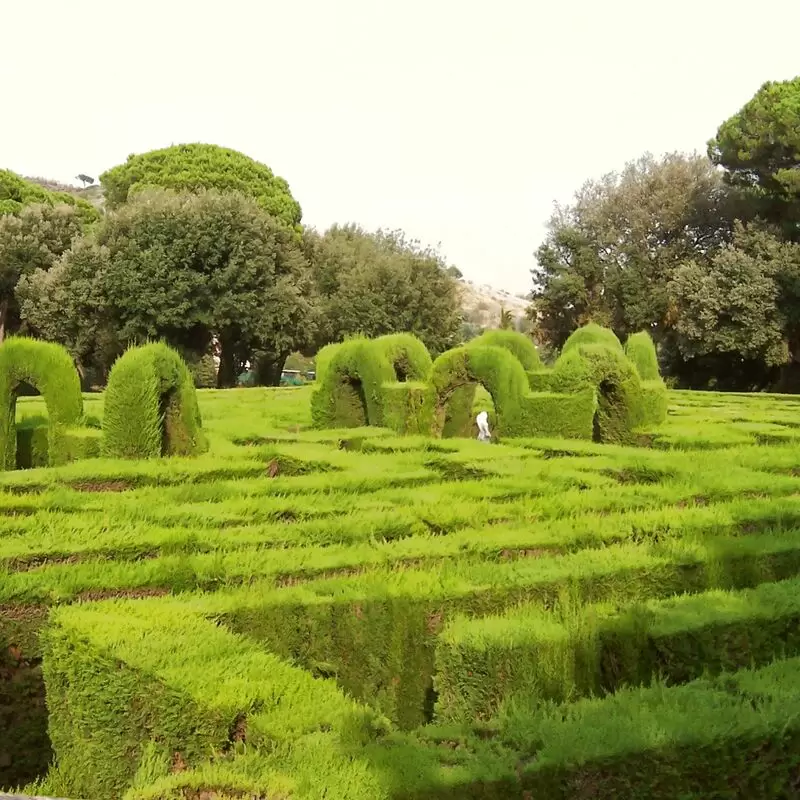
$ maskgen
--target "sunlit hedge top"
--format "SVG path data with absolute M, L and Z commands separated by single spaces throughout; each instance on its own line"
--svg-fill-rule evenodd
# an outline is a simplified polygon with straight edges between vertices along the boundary
M 36 204 L 44 204 L 52 206 L 61 203 L 73 206 L 77 209 L 82 220 L 86 225 L 99 217 L 98 211 L 87 201 L 66 192 L 53 192 L 35 183 L 28 181 L 11 171 L 0 169 L 0 215 L 18 213 L 24 206 Z
M 576 349 L 584 345 L 604 345 L 620 353 L 623 353 L 622 345 L 616 335 L 609 329 L 593 323 L 590 323 L 577 329 L 569 336 L 562 349 L 562 353 L 565 354 L 571 350 Z
M 302 217 L 301 206 L 292 196 L 287 182 L 274 174 L 270 168 L 236 151 L 214 145 L 202 144 L 186 144 L 129 156 L 126 162 L 107 171 L 100 176 L 108 205 L 112 208 L 124 204 L 132 193 L 147 187 L 161 187 L 170 189 L 191 191 L 202 188 L 239 192 L 255 199 L 260 206 L 272 216 L 291 226 L 299 225 Z
M 500 347 L 510 351 L 520 362 L 525 370 L 538 370 L 542 368 L 542 363 L 538 351 L 530 338 L 516 331 L 496 329 L 486 331 L 468 344 L 472 345 Z

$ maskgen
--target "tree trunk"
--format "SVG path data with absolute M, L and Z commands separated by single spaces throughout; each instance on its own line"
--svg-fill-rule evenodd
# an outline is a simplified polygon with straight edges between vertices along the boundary
M 9 305 L 7 297 L 0 302 L 0 344 L 4 341 L 5 337 Z
M 233 339 L 220 338 L 220 361 L 217 378 L 217 388 L 232 388 L 236 386 L 238 377 L 235 351 Z
M 276 354 L 266 354 L 262 356 L 256 361 L 255 374 L 255 384 L 259 386 L 279 386 L 284 365 L 289 354 L 289 351 Z

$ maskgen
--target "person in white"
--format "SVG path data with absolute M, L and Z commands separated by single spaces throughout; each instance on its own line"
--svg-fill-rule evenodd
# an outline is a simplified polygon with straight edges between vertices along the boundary
M 478 440 L 481 441 L 486 442 L 491 440 L 491 435 L 489 427 L 488 414 L 486 411 L 482 411 L 476 416 L 476 421 L 478 429 Z

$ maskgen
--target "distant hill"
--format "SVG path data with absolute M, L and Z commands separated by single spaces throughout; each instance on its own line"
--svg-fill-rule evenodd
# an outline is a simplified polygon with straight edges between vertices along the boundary
M 524 327 L 525 315 L 529 302 L 526 298 L 515 295 L 503 290 L 496 289 L 488 285 L 477 285 L 470 281 L 462 280 L 462 306 L 466 323 L 484 329 L 498 328 L 500 323 L 500 315 L 502 309 L 510 311 L 515 322 L 515 328 Z

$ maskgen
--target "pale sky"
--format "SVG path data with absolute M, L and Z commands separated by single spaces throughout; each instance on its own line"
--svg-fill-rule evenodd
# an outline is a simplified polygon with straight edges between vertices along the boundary
M 79 172 L 95 176 L 134 153 L 185 142 L 207 142 L 234 148 L 266 164 L 288 181 L 308 223 L 322 229 L 335 222 L 357 222 L 367 228 L 403 228 L 410 235 L 435 246 L 470 279 L 520 293 L 530 289 L 530 268 L 554 200 L 566 201 L 585 179 L 598 176 L 647 151 L 702 150 L 720 122 L 738 110 L 766 80 L 785 80 L 800 73 L 796 36 L 800 23 L 799 0 L 776 0 L 756 6 L 737 0 L 674 0 L 656 3 L 639 0 L 497 0 L 481 3 L 458 0 L 254 0 L 250 1 L 118 0 L 0 0 L 2 98 L 0 122 L 0 167 L 72 183 Z

